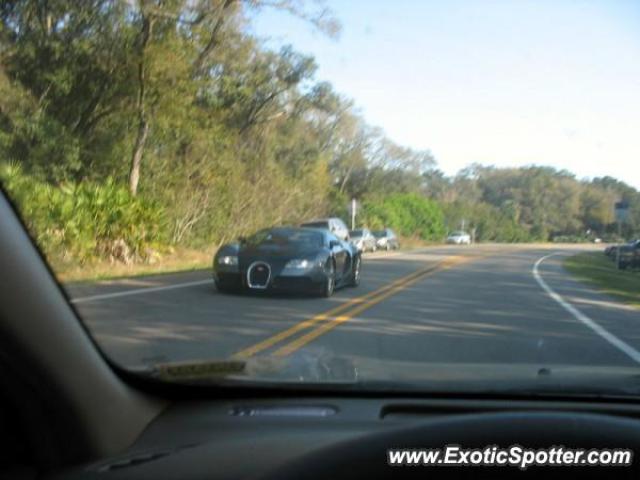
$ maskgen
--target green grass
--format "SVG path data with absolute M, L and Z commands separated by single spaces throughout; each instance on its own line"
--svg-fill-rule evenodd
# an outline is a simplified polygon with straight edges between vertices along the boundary
M 161 274 L 165 274 L 210 269 L 212 264 L 213 250 L 203 250 L 179 249 L 163 255 L 153 264 L 137 264 L 125 265 L 121 263 L 113 264 L 107 261 L 97 261 L 84 265 L 75 264 L 67 265 L 59 265 L 53 262 L 52 266 L 58 279 L 63 283 L 85 281 L 108 280 Z
M 589 252 L 575 255 L 568 258 L 564 261 L 564 267 L 579 279 L 595 286 L 600 290 L 615 297 L 620 300 L 637 308 L 640 308 L 640 272 L 616 270 L 615 263 L 599 252 Z

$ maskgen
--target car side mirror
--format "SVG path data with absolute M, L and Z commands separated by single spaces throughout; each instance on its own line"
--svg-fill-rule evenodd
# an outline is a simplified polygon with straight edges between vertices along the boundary
M 336 240 L 330 240 L 329 245 L 330 248 L 334 248 L 338 246 L 340 246 L 340 242 Z

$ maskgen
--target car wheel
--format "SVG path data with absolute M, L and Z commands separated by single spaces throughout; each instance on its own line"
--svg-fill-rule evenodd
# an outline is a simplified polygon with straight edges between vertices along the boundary
M 361 256 L 356 256 L 354 260 L 354 264 L 353 264 L 351 273 L 350 286 L 356 287 L 360 284 L 361 262 Z
M 324 288 L 323 286 L 322 296 L 327 298 L 332 296 L 335 290 L 335 266 L 334 262 L 330 259 L 327 263 L 326 269 L 327 277 L 325 281 Z

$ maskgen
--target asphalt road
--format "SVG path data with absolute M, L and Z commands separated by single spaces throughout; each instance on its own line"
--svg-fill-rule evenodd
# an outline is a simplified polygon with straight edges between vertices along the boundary
M 209 273 L 204 271 L 71 285 L 66 286 L 76 308 L 106 353 L 118 363 L 128 367 L 187 360 L 288 356 L 319 352 L 389 361 L 482 364 L 509 364 L 617 366 L 635 367 L 640 363 L 640 312 L 615 301 L 572 279 L 561 265 L 564 256 L 574 253 L 568 248 L 500 246 L 475 246 L 471 247 L 442 247 L 364 258 L 361 286 L 339 290 L 331 299 L 295 296 L 233 295 L 216 293 Z

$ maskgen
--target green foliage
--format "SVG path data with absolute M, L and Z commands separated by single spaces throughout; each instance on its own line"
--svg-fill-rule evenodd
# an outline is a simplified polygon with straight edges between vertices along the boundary
M 464 220 L 467 229 L 476 228 L 476 237 L 481 241 L 504 241 L 508 242 L 533 241 L 548 241 L 561 236 L 577 238 L 609 237 L 616 229 L 613 216 L 613 204 L 620 199 L 625 199 L 630 203 L 631 219 L 623 228 L 623 236 L 629 238 L 640 233 L 640 192 L 614 179 L 595 179 L 590 182 L 578 180 L 571 174 L 548 167 L 498 168 L 472 165 L 452 179 L 447 179 L 436 171 L 425 176 L 426 184 L 425 191 L 432 197 L 443 202 L 448 230 L 458 230 Z
M 402 235 L 407 236 L 416 236 L 427 241 L 442 240 L 445 233 L 443 217 L 443 213 L 439 205 L 435 202 L 415 193 L 402 193 L 365 201 L 363 205 L 361 217 L 364 224 L 373 229 L 380 229 L 386 227 L 392 228 Z
M 391 227 L 401 234 L 435 241 L 464 224 L 481 241 L 517 242 L 589 235 L 609 238 L 617 231 L 612 216 L 612 203 L 623 198 L 631 204 L 631 219 L 622 232 L 625 237 L 640 233 L 640 192 L 609 177 L 582 183 L 568 173 L 540 167 L 501 169 L 471 165 L 452 178 L 441 173 L 430 151 L 418 151 L 393 143 L 380 129 L 367 125 L 349 100 L 336 93 L 329 83 L 315 81 L 316 61 L 287 47 L 272 52 L 245 28 L 251 15 L 268 5 L 260 1 L 172 0 L 161 2 L 127 2 L 120 0 L 52 1 L 18 0 L 0 3 L 0 156 L 2 177 L 44 249 L 70 261 L 86 261 L 96 256 L 123 259 L 115 250 L 126 244 L 132 259 L 143 259 L 148 246 L 155 242 L 198 247 L 209 246 L 272 224 L 296 223 L 314 216 L 336 215 L 346 219 L 349 199 L 356 197 L 363 205 L 359 221 L 372 228 Z M 271 5 L 303 18 L 322 31 L 331 32 L 335 25 L 327 11 L 315 12 L 310 2 L 282 2 Z M 126 192 L 134 157 L 140 159 L 140 178 L 135 198 Z
M 466 230 L 474 232 L 475 240 L 481 242 L 502 242 L 513 243 L 524 242 L 533 240 L 531 234 L 521 225 L 517 223 L 512 210 L 506 206 L 502 208 L 497 208 L 484 202 L 468 203 L 462 200 L 451 202 L 444 205 L 446 227 L 448 232 L 461 229 L 464 223 Z
M 0 180 L 11 196 L 18 204 L 29 229 L 48 255 L 56 259 L 66 260 L 70 257 L 81 262 L 85 262 L 97 257 L 112 257 L 116 260 L 128 261 L 146 258 L 150 246 L 163 240 L 163 212 L 159 207 L 143 199 L 131 197 L 127 190 L 110 179 L 98 184 L 84 182 L 79 184 L 67 183 L 55 187 L 24 174 L 18 165 L 2 164 L 0 168 Z

